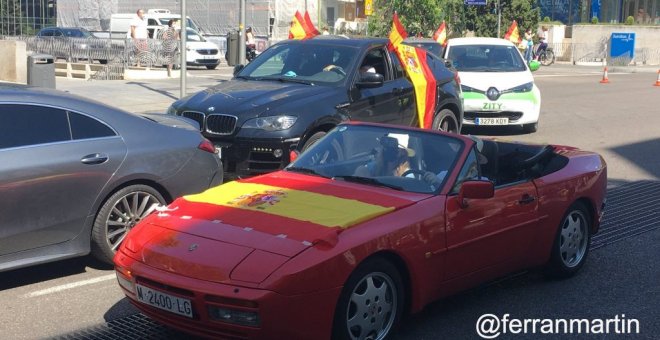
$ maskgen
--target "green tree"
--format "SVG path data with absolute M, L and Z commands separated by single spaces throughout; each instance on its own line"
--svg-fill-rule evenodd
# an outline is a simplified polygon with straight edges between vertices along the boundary
M 20 0 L 7 0 L 0 8 L 0 34 L 5 35 L 20 35 L 20 29 L 22 14 L 21 16 L 21 11 Z
M 369 18 L 369 34 L 376 36 L 387 36 L 391 28 L 392 13 L 396 10 L 403 25 L 410 34 L 421 30 L 425 36 L 430 37 L 444 19 L 447 23 L 452 37 L 463 36 L 468 31 L 474 32 L 476 36 L 497 37 L 497 0 L 487 0 L 486 6 L 465 5 L 463 0 L 374 0 L 374 15 Z M 540 19 L 540 9 L 536 4 L 537 0 L 499 0 L 502 12 L 500 34 L 502 38 L 513 19 L 517 20 L 521 36 L 525 29 L 530 28 L 535 31 Z

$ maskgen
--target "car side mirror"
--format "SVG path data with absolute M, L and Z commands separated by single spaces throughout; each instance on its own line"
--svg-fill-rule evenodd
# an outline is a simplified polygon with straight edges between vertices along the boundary
M 376 73 L 364 72 L 366 73 L 360 73 L 360 78 L 357 83 L 356 86 L 360 88 L 374 88 L 382 86 L 384 82 L 384 78 L 382 74 Z
M 483 180 L 479 181 L 475 180 L 471 180 L 462 183 L 461 186 L 458 197 L 459 203 L 463 209 L 468 206 L 466 199 L 485 199 L 494 197 L 494 184 L 490 181 Z
M 236 64 L 233 70 L 233 75 L 235 76 L 246 66 L 242 64 L 238 64 L 237 66 Z
M 535 60 L 531 60 L 528 65 L 530 70 L 531 71 L 533 72 L 538 70 L 540 67 L 540 62 L 539 62 Z

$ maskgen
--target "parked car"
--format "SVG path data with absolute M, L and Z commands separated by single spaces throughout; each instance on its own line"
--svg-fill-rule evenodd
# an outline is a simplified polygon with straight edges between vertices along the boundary
M 219 47 L 214 43 L 207 40 L 195 30 L 191 28 L 187 28 L 186 57 L 187 65 L 192 66 L 202 66 L 208 69 L 216 69 L 220 62 Z M 162 35 L 166 27 L 153 27 L 155 40 L 156 39 L 162 40 Z
M 527 132 L 531 133 L 537 131 L 540 116 L 541 92 L 535 84 L 531 71 L 538 70 L 538 62 L 533 62 L 527 65 L 522 55 L 515 45 L 508 40 L 493 38 L 457 38 L 449 39 L 445 52 L 445 58 L 450 59 L 455 67 L 459 72 L 464 99 L 464 111 L 463 124 L 473 126 L 520 126 Z
M 413 37 L 409 37 L 404 39 L 403 43 L 407 45 L 419 47 L 426 49 L 428 52 L 432 53 L 436 56 L 441 57 L 444 55 L 444 47 L 435 40 L 430 38 Z
M 563 278 L 575 274 L 587 260 L 591 236 L 598 231 L 605 204 L 607 170 L 605 161 L 597 154 L 559 145 L 531 145 L 480 139 L 431 130 L 352 122 L 335 128 L 282 171 L 233 182 L 175 200 L 164 213 L 150 215 L 131 231 L 114 258 L 118 282 L 128 298 L 143 314 L 172 327 L 209 338 L 306 339 L 385 339 L 405 313 L 421 311 L 431 301 L 523 268 L 545 266 L 549 274 Z M 384 164 L 407 164 L 407 170 L 394 174 Z
M 318 39 L 284 41 L 270 47 L 246 66 L 237 66 L 233 79 L 173 103 L 167 113 L 192 118 L 199 122 L 203 135 L 212 140 L 221 153 L 226 172 L 236 176 L 247 176 L 274 171 L 282 168 L 290 162 L 290 151 L 306 149 L 339 123 L 349 120 L 357 120 L 418 126 L 413 88 L 396 56 L 387 49 L 388 40 L 377 38 L 353 39 L 326 36 Z M 446 67 L 444 61 L 429 53 L 427 61 L 437 81 L 437 95 L 433 128 L 459 132 L 463 112 L 459 86 L 454 71 Z M 375 73 L 359 72 L 363 66 L 373 66 Z
M 106 64 L 109 60 L 121 55 L 122 46 L 113 44 L 108 40 L 100 39 L 84 28 L 76 27 L 50 27 L 41 29 L 35 36 L 36 52 L 50 54 L 57 58 L 65 59 L 72 62 L 79 61 L 93 62 L 95 60 L 102 64 Z
M 87 254 L 91 251 L 99 259 L 109 263 L 128 230 L 159 205 L 165 204 L 182 195 L 202 191 L 223 182 L 222 166 L 211 143 L 200 135 L 197 124 L 187 119 L 160 114 L 136 115 L 92 101 L 58 91 L 20 85 L 0 85 L 0 271 Z

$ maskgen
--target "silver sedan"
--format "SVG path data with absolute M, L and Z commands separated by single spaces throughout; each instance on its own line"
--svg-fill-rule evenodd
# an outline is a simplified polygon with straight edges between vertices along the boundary
M 139 221 L 155 209 L 179 196 L 202 191 L 223 182 L 222 165 L 212 144 L 201 136 L 195 122 L 169 115 L 136 115 L 93 101 L 58 91 L 20 85 L 0 84 L 0 271 L 92 253 L 98 259 L 110 263 L 115 251 L 129 230 Z

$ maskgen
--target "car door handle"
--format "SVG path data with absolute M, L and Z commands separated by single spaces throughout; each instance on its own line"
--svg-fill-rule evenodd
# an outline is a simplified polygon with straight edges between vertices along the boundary
M 529 204 L 535 201 L 535 197 L 527 194 L 526 194 L 517 202 L 521 205 Z
M 96 154 L 91 154 L 84 156 L 81 160 L 82 163 L 92 165 L 105 163 L 109 158 L 107 154 L 94 153 Z

